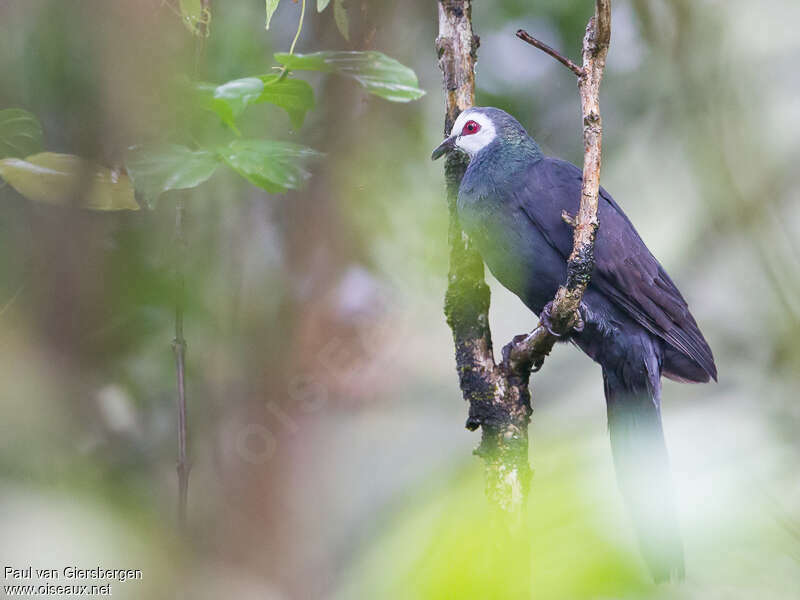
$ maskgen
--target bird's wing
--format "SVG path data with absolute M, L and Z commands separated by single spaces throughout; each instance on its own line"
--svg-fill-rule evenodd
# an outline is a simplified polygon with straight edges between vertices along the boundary
M 596 265 L 591 284 L 621 308 L 642 326 L 694 360 L 715 380 L 717 375 L 712 353 L 689 310 L 687 303 L 663 268 L 651 253 L 621 208 L 605 190 L 601 188 L 598 210 L 599 228 L 595 246 Z M 546 157 L 531 166 L 523 177 L 519 178 L 513 187 L 512 196 L 550 244 L 566 259 L 572 251 L 573 241 L 572 229 L 561 219 L 563 209 L 575 216 L 579 206 L 582 173 L 577 167 L 565 161 Z

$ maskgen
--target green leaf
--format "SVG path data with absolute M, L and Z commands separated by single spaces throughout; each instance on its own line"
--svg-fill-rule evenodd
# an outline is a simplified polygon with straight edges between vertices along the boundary
M 196 89 L 201 95 L 201 105 L 205 108 L 214 112 L 235 132 L 239 133 L 235 122 L 249 104 L 256 102 L 261 95 L 264 87 L 262 80 L 256 77 L 249 77 L 233 80 L 218 86 L 206 83 L 196 83 Z
M 216 113 L 234 132 L 239 133 L 235 122 L 249 105 L 264 102 L 272 103 L 286 110 L 295 129 L 302 126 L 306 112 L 314 106 L 313 90 L 307 82 L 301 80 L 288 78 L 281 79 L 276 73 L 259 77 L 250 77 L 233 80 L 218 86 L 207 83 L 197 83 L 193 85 L 200 98 L 201 107 Z
M 278 74 L 262 76 L 263 90 L 256 102 L 267 102 L 283 108 L 288 114 L 293 127 L 298 130 L 302 125 L 307 111 L 314 108 L 314 95 L 311 87 L 305 80 L 286 78 L 281 80 Z
M 11 157 L 24 157 L 42 150 L 42 141 L 43 135 L 41 125 L 34 115 L 22 109 L 6 109 L 0 111 L 0 158 Z
M 200 36 L 208 36 L 211 17 L 210 12 L 207 8 L 203 8 L 201 0 L 180 0 L 179 4 L 181 19 L 184 25 L 193 35 Z
M 317 152 L 309 148 L 289 143 L 270 140 L 238 139 L 225 146 L 218 149 L 219 154 L 225 162 L 239 174 L 255 185 L 264 189 L 271 193 L 281 193 L 289 189 L 297 189 L 311 175 L 303 166 L 307 160 L 319 156 Z
M 168 144 L 151 147 L 135 147 L 131 148 L 126 161 L 126 168 L 136 190 L 141 193 L 148 206 L 152 208 L 160 195 L 169 190 L 187 189 L 197 187 L 211 177 L 219 163 L 219 157 L 211 151 L 193 151 L 184 146 Z
M 317 8 L 318 12 L 321 12 L 325 10 L 325 9 L 328 5 L 330 1 L 331 0 L 317 0 Z
M 344 5 L 344 0 L 334 0 L 334 19 L 338 29 L 344 39 L 348 41 L 350 40 L 349 31 L 349 20 L 346 9 Z
M 74 155 L 50 153 L 39 153 L 23 159 L 9 158 L 0 160 L 0 176 L 22 195 L 31 200 L 48 204 L 105 211 L 126 210 L 139 210 L 139 206 L 135 199 L 133 187 L 129 178 L 119 169 L 109 169 Z
M 269 30 L 270 23 L 273 15 L 278 6 L 280 0 L 266 0 L 266 20 L 265 29 Z
M 391 101 L 404 102 L 418 99 L 426 93 L 418 87 L 418 81 L 414 71 L 395 60 L 379 52 L 334 52 L 326 51 L 306 55 L 281 53 L 275 54 L 276 61 L 291 70 L 304 70 L 336 73 L 354 78 L 370 93 Z

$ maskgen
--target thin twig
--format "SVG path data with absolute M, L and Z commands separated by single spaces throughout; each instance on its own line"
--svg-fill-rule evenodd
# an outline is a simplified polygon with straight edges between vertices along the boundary
M 179 493 L 177 509 L 179 526 L 182 532 L 186 530 L 188 497 L 188 487 L 190 466 L 187 451 L 187 434 L 188 430 L 185 376 L 185 361 L 187 344 L 183 332 L 185 301 L 185 279 L 184 270 L 186 243 L 184 231 L 184 219 L 185 209 L 183 199 L 179 198 L 176 202 L 176 215 L 175 228 L 177 293 L 175 315 L 175 336 L 172 344 L 176 365 L 178 422 L 178 448 L 177 469 Z
M 576 76 L 581 77 L 583 74 L 583 69 L 570 59 L 566 57 L 550 46 L 532 36 L 526 31 L 524 29 L 520 29 L 516 32 L 516 36 L 527 43 L 541 50 L 557 60 L 573 72 Z
M 172 345 L 176 366 L 178 425 L 178 453 L 176 466 L 178 482 L 177 517 L 180 530 L 185 534 L 187 527 L 189 474 L 191 466 L 188 456 L 188 418 L 186 388 L 186 357 L 187 343 L 184 336 L 185 290 L 185 264 L 187 244 L 185 233 L 185 207 L 183 198 L 179 196 L 176 200 L 176 212 L 174 234 L 174 241 L 176 248 L 175 261 L 176 283 L 175 336 Z M 195 69 L 195 79 L 199 76 L 201 62 L 205 54 L 208 21 L 202 21 L 198 24 L 199 34 L 196 38 Z M 203 14 L 210 15 L 210 0 L 201 0 Z
M 187 445 L 188 431 L 185 366 L 187 345 L 183 331 L 185 304 L 185 279 L 184 270 L 186 241 L 184 233 L 183 222 L 185 209 L 183 199 L 179 198 L 176 202 L 175 240 L 176 250 L 175 265 L 176 281 L 175 331 L 172 346 L 176 367 L 178 425 L 178 450 L 176 466 L 178 481 L 177 518 L 180 531 L 185 532 L 187 523 L 188 490 L 190 466 L 188 459 Z
M 574 227 L 573 249 L 568 261 L 568 271 L 567 282 L 559 288 L 555 297 L 549 307 L 550 329 L 542 323 L 527 336 L 518 336 L 504 352 L 505 362 L 513 372 L 521 372 L 531 368 L 538 370 L 560 336 L 567 334 L 574 328 L 581 326 L 580 305 L 583 294 L 588 286 L 594 266 L 594 243 L 599 224 L 597 216 L 602 142 L 602 124 L 599 108 L 599 89 L 603 74 L 610 40 L 611 13 L 610 0 L 596 0 L 595 13 L 587 25 L 582 48 L 583 68 L 573 68 L 565 62 L 565 58 L 556 52 L 542 48 L 543 44 L 531 37 L 536 43 L 530 41 L 518 33 L 520 38 L 543 50 L 573 70 L 578 77 L 578 84 L 581 101 L 584 141 L 584 157 L 580 207 L 576 215 L 564 220 Z

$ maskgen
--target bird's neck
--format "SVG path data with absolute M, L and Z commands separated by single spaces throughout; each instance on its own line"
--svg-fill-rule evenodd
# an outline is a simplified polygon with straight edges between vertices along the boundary
M 538 145 L 531 137 L 519 137 L 511 139 L 498 138 L 481 150 L 471 160 L 465 178 L 474 180 L 472 184 L 478 184 L 482 181 L 486 181 L 485 175 L 489 174 L 493 184 L 501 184 L 516 177 L 520 171 L 526 168 L 531 164 L 542 159 L 543 155 Z

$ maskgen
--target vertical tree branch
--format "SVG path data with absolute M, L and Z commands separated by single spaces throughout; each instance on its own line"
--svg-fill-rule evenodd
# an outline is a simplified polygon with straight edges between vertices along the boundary
M 450 265 L 445 302 L 445 314 L 453 333 L 456 350 L 456 358 L 461 387 L 470 405 L 492 397 L 493 387 L 491 376 L 495 366 L 488 320 L 490 290 L 484 280 L 484 268 L 482 259 L 461 230 L 456 205 L 459 186 L 467 165 L 465 158 L 457 153 L 450 153 L 445 161 L 445 174 L 449 215 L 448 241 L 450 250 Z M 436 43 L 440 69 L 443 75 L 446 104 L 444 127 L 447 136 L 459 114 L 474 104 L 474 67 L 479 39 L 472 34 L 470 0 L 440 0 L 439 5 L 439 36 Z M 474 430 L 479 424 L 471 422 L 472 414 L 466 426 Z
M 565 215 L 567 221 L 574 225 L 573 249 L 568 261 L 567 283 L 560 287 L 552 304 L 550 314 L 552 326 L 549 330 L 541 324 L 530 334 L 514 342 L 509 350 L 509 362 L 516 370 L 531 366 L 539 368 L 559 337 L 570 332 L 581 320 L 579 310 L 582 297 L 589 283 L 594 266 L 594 242 L 599 224 L 597 216 L 601 162 L 602 136 L 602 124 L 599 107 L 599 89 L 603 74 L 610 40 L 611 14 L 610 0 L 595 0 L 595 14 L 587 25 L 582 48 L 582 67 L 578 73 L 578 85 L 581 102 L 583 126 L 584 154 L 580 208 L 574 220 Z M 517 32 L 519 38 L 540 49 L 544 45 L 522 29 Z M 547 53 L 553 56 L 560 54 L 549 48 Z M 566 65 L 565 59 L 555 58 Z
M 467 428 L 473 430 L 482 427 L 482 440 L 477 452 L 485 460 L 487 493 L 492 506 L 498 509 L 503 521 L 518 532 L 523 517 L 530 477 L 527 430 L 530 412 L 530 397 L 528 391 L 528 372 L 511 373 L 504 366 L 495 364 L 488 318 L 490 294 L 484 279 L 484 268 L 482 259 L 462 230 L 458 218 L 456 204 L 459 184 L 466 168 L 466 160 L 457 153 L 450 153 L 445 164 L 449 221 L 450 268 L 445 303 L 445 313 L 454 338 L 457 368 L 463 396 L 470 404 Z M 445 134 L 449 135 L 458 114 L 474 104 L 474 68 L 479 41 L 472 31 L 470 0 L 439 0 L 439 34 L 436 45 L 443 78 L 446 103 Z

